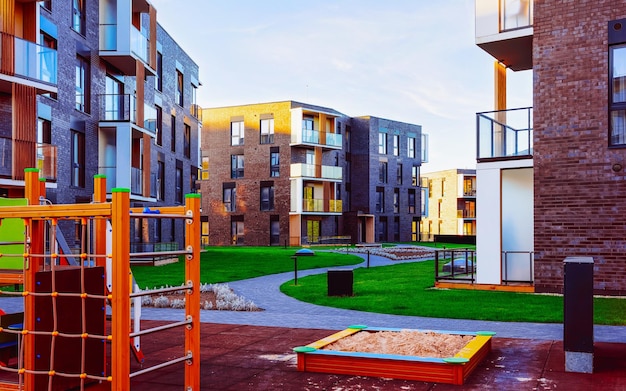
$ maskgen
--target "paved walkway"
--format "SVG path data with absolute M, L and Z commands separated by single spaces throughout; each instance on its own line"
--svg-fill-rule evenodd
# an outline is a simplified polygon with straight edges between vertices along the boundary
M 201 311 L 201 322 L 244 325 L 339 330 L 354 324 L 363 324 L 368 326 L 433 330 L 466 331 L 478 331 L 482 330 L 495 331 L 498 337 L 552 340 L 561 340 L 563 335 L 563 324 L 521 323 L 448 319 L 382 314 L 326 307 L 302 302 L 282 294 L 279 289 L 280 285 L 294 277 L 293 271 L 234 282 L 227 284 L 238 294 L 253 302 L 265 311 L 253 312 L 231 311 Z M 626 343 L 626 326 L 596 326 L 594 328 L 595 342 L 619 342 Z M 184 318 L 184 310 L 162 308 L 142 308 L 142 319 L 151 320 L 179 320 Z M 22 298 L 0 298 L 0 307 L 7 313 L 22 310 Z M 392 261 L 383 257 L 370 255 L 370 267 L 396 264 L 403 261 Z M 298 277 L 314 274 L 325 273 L 327 269 L 299 271 Z M 365 267 L 365 262 L 349 268 Z M 366 255 L 356 254 L 365 259 Z

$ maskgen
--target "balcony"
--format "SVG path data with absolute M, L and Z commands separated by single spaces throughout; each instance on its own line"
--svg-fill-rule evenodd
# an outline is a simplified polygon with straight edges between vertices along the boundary
M 99 96 L 100 122 L 129 122 L 138 126 L 146 133 L 155 136 L 156 132 L 157 111 L 154 106 L 144 103 L 144 120 L 142 125 L 137 122 L 136 96 L 128 94 L 104 94 Z
M 136 76 L 136 59 L 147 65 L 146 70 L 154 76 L 155 72 L 150 66 L 150 38 L 145 31 L 138 29 L 132 22 L 137 14 L 144 16 L 150 13 L 150 3 L 145 0 L 111 0 L 112 6 L 101 8 L 99 32 L 100 41 L 99 46 L 100 56 L 120 70 L 126 75 Z M 149 23 L 156 23 L 155 19 Z
M 57 81 L 58 60 L 56 50 L 4 33 L 0 33 L 0 65 L 1 73 L 11 76 L 16 76 L 44 84 L 38 86 L 41 90 L 52 92 L 56 92 L 56 88 L 48 88 L 47 85 L 56 87 Z
M 534 10 L 534 0 L 475 0 L 475 8 L 476 44 L 496 59 L 515 71 L 532 69 L 533 14 Z
M 310 164 L 299 163 L 295 163 L 290 165 L 290 177 L 295 178 L 314 178 L 332 180 L 342 180 L 342 167 L 318 165 Z
M 532 158 L 533 118 L 533 111 L 532 107 L 489 112 L 477 113 L 477 159 L 479 162 L 484 159 Z
M 292 133 L 291 145 L 297 145 L 302 144 L 326 147 L 333 149 L 341 149 L 343 145 L 343 139 L 342 135 L 337 133 L 321 132 L 309 129 L 301 129 L 300 133 L 296 131 Z
M 303 199 L 302 210 L 304 212 L 334 213 L 342 213 L 342 200 L 328 200 L 328 208 L 324 208 L 324 199 Z
M 27 163 L 25 166 L 30 167 L 35 167 L 39 169 L 40 177 L 52 182 L 57 181 L 57 146 L 48 144 L 42 144 L 34 143 L 34 155 L 35 159 L 34 164 Z M 0 177 L 13 178 L 13 140 L 9 138 L 4 138 L 0 137 Z M 28 158 L 21 155 L 20 158 Z
M 476 214 L 475 210 L 457 210 L 457 218 L 476 218 Z
M 130 167 L 130 183 L 123 183 L 124 181 L 120 179 L 124 173 L 122 172 L 118 172 L 118 168 L 115 166 L 100 166 L 98 169 L 98 173 L 106 176 L 107 180 L 106 183 L 107 187 L 106 192 L 111 193 L 113 188 L 119 187 L 126 188 L 130 188 L 131 194 L 141 196 L 143 193 L 143 172 L 140 168 Z

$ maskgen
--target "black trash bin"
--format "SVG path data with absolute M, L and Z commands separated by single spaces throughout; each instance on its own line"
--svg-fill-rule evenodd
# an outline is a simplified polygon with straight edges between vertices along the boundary
M 332 269 L 328 270 L 327 274 L 328 296 L 353 296 L 353 270 L 349 269 Z

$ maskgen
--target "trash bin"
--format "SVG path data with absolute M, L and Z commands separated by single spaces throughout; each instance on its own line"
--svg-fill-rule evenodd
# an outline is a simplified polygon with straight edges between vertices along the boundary
M 327 274 L 328 296 L 353 296 L 353 270 L 349 269 L 332 269 L 328 270 Z
M 593 345 L 594 341 L 593 332 L 593 272 L 594 262 L 592 257 L 567 257 L 564 261 L 564 329 L 563 343 L 565 354 L 565 371 L 572 372 L 593 373 Z

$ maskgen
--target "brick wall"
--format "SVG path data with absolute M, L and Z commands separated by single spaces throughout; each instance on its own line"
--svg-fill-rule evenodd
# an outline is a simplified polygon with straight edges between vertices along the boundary
M 563 272 L 562 261 L 569 256 L 589 256 L 595 258 L 594 281 L 596 291 L 608 293 L 626 293 L 626 171 L 612 171 L 613 163 L 626 163 L 626 149 L 608 149 L 608 64 L 607 25 L 609 21 L 626 17 L 626 3 L 598 0 L 582 0 L 577 2 L 535 1 L 533 58 L 534 66 L 534 123 L 535 285 L 536 291 L 558 291 L 562 290 Z

